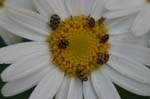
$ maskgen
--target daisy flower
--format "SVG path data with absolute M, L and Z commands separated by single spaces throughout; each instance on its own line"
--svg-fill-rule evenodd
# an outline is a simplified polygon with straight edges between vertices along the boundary
M 102 16 L 105 11 L 104 7 L 105 3 L 101 0 L 39 0 L 33 0 L 36 8 L 39 13 L 34 12 L 29 10 L 22 9 L 18 9 L 13 7 L 8 7 L 4 15 L 0 20 L 0 25 L 4 28 L 13 33 L 25 38 L 32 40 L 31 42 L 22 43 L 5 47 L 0 49 L 0 63 L 4 63 L 11 64 L 1 75 L 3 81 L 8 82 L 2 89 L 2 94 L 5 96 L 12 96 L 18 94 L 35 86 L 36 86 L 29 99 L 53 99 L 54 96 L 57 99 L 121 99 L 113 83 L 118 85 L 129 91 L 139 95 L 150 96 L 150 79 L 149 77 L 150 73 L 147 67 L 143 65 L 150 65 L 150 54 L 149 56 L 150 51 L 148 48 L 129 43 L 123 42 L 117 42 L 120 32 L 124 32 L 127 26 L 122 25 L 120 21 L 115 22 L 111 23 L 112 21 L 107 22 L 107 25 L 104 23 L 106 19 Z
M 8 4 L 13 6 L 22 7 L 29 9 L 33 9 L 32 6 L 31 0 L 0 0 L 0 17 L 3 13 L 5 8 L 5 5 L 9 5 Z M 6 30 L 1 27 L 0 28 L 0 36 L 2 37 L 6 44 L 11 44 L 16 43 L 22 41 L 22 39 L 18 36 L 14 35 L 10 33 Z
M 106 8 L 109 9 L 109 12 L 105 13 L 105 16 L 108 18 L 112 18 L 124 16 L 131 14 L 136 14 L 135 17 L 135 19 L 133 21 L 132 30 L 135 35 L 140 36 L 150 31 L 150 24 L 149 20 L 150 14 L 149 12 L 150 8 L 150 0 L 123 0 L 124 1 L 120 0 L 106 0 Z

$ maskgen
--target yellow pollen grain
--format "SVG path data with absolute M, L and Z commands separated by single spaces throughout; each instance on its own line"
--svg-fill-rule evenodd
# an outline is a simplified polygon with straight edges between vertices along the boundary
M 5 0 L 0 0 L 0 7 L 3 7 L 4 5 Z
M 110 44 L 108 42 L 104 43 L 101 43 L 99 42 L 100 38 L 101 37 L 107 33 L 107 28 L 106 28 L 103 23 L 100 27 L 98 24 L 98 21 L 96 21 L 95 26 L 92 28 L 89 27 L 88 21 L 88 17 L 84 16 L 76 16 L 68 18 L 67 19 L 59 24 L 58 28 L 54 30 L 48 38 L 47 40 L 49 44 L 49 46 L 51 50 L 53 62 L 61 71 L 65 72 L 65 74 L 71 77 L 76 77 L 76 74 L 77 70 L 81 70 L 86 74 L 88 75 L 89 74 L 93 71 L 101 67 L 101 65 L 97 64 L 97 60 L 98 56 L 99 53 L 106 54 L 108 54 L 108 49 L 110 48 Z M 63 38 L 65 38 L 69 43 L 69 44 L 66 49 L 62 49 L 58 48 L 58 42 Z

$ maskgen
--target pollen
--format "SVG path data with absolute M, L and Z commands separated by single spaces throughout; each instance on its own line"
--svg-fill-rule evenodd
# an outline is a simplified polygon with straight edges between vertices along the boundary
M 60 23 L 58 26 L 51 34 L 48 38 L 47 41 L 49 45 L 50 51 L 52 55 L 51 56 L 52 60 L 56 67 L 57 67 L 63 72 L 65 72 L 65 76 L 66 75 L 70 77 L 77 77 L 82 80 L 87 80 L 87 76 L 93 71 L 99 68 L 104 64 L 107 63 L 108 59 L 107 57 L 99 57 L 102 56 L 107 56 L 109 55 L 108 51 L 110 47 L 110 45 L 108 42 L 108 38 L 107 29 L 103 22 L 100 26 L 99 24 L 100 23 L 93 18 L 92 18 L 85 16 L 81 15 L 83 16 L 78 16 L 70 17 L 61 22 Z M 82 76 L 83 74 L 83 78 Z
M 0 0 L 0 7 L 3 7 L 4 5 L 5 0 Z

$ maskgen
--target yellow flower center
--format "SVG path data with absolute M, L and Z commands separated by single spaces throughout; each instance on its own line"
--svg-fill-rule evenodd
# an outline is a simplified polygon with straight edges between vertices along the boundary
M 0 7 L 4 6 L 4 4 L 5 0 L 0 0 Z
M 110 44 L 107 42 L 108 40 L 107 28 L 105 27 L 102 19 L 93 23 L 93 19 L 90 23 L 90 18 L 85 16 L 74 16 L 76 17 L 71 17 L 64 20 L 66 21 L 60 22 L 60 23 L 56 29 L 54 29 L 54 30 L 48 38 L 49 47 L 50 47 L 52 55 L 53 62 L 61 71 L 65 72 L 66 75 L 76 77 L 86 75 L 88 75 L 93 71 L 97 69 L 103 65 L 103 61 L 105 64 L 108 60 L 107 56 L 108 54 L 108 49 L 110 48 Z

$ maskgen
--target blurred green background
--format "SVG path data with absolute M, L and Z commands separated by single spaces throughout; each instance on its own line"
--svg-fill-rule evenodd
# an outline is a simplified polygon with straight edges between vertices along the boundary
M 123 99 L 150 99 L 150 97 L 144 97 L 133 94 L 128 92 L 121 88 L 117 86 L 116 86 L 118 90 L 120 95 L 122 98 Z M 23 93 L 16 96 L 10 97 L 3 97 L 0 92 L 0 99 L 28 99 L 28 98 L 31 93 L 33 89 L 32 89 L 30 90 L 29 90 Z M 3 64 L 1 65 L 0 66 L 0 73 L 9 65 Z M 0 47 L 2 47 L 6 46 L 6 45 L 2 39 L 0 37 Z M 0 81 L 0 90 L 5 83 L 1 81 L 1 78 Z

